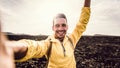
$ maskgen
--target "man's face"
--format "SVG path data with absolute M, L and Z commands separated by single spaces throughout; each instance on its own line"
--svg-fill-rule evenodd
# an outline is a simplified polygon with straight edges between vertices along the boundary
M 62 18 L 56 18 L 58 19 L 54 19 L 53 27 L 52 28 L 55 33 L 55 37 L 58 38 L 64 38 L 68 29 L 68 27 L 66 19 Z

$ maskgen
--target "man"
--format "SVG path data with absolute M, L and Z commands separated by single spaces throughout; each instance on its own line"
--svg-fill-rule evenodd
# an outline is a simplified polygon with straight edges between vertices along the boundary
M 25 61 L 31 58 L 39 58 L 45 55 L 48 59 L 48 68 L 76 68 L 76 64 L 74 54 L 74 50 L 78 41 L 80 38 L 83 32 L 85 31 L 87 23 L 88 23 L 90 16 L 90 4 L 91 0 L 85 0 L 84 5 L 83 9 L 82 7 L 82 12 L 79 20 L 74 29 L 72 33 L 67 36 L 66 34 L 68 29 L 68 25 L 66 16 L 63 14 L 58 14 L 53 20 L 53 24 L 52 29 L 54 32 L 55 33 L 51 36 L 50 36 L 46 39 L 41 41 L 27 40 L 25 39 L 17 41 L 8 41 L 4 44 L 6 45 L 10 45 L 11 46 L 13 51 L 15 52 L 16 60 L 20 62 Z M 52 47 L 50 51 L 49 50 L 51 46 L 52 44 Z M 48 57 L 48 53 L 49 51 L 50 55 Z

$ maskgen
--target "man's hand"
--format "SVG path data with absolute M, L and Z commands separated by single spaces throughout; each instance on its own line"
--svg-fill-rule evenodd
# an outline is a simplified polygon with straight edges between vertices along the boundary
M 0 68 L 15 68 L 14 60 L 13 49 L 9 47 L 5 46 L 5 43 L 7 40 L 3 34 L 2 35 L 1 28 L 1 22 L 0 25 Z
M 85 0 L 84 5 L 84 7 L 90 7 L 91 0 Z

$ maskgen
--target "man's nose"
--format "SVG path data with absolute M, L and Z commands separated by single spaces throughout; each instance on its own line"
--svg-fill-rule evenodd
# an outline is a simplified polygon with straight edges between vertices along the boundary
M 61 26 L 60 25 L 58 29 L 61 30 L 63 30 L 65 28 Z

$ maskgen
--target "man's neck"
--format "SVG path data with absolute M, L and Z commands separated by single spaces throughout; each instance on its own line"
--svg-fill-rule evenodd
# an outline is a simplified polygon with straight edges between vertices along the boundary
M 63 42 L 63 38 L 58 38 L 60 42 Z
M 63 42 L 64 38 L 55 37 L 57 38 L 55 39 L 57 39 L 61 42 Z

